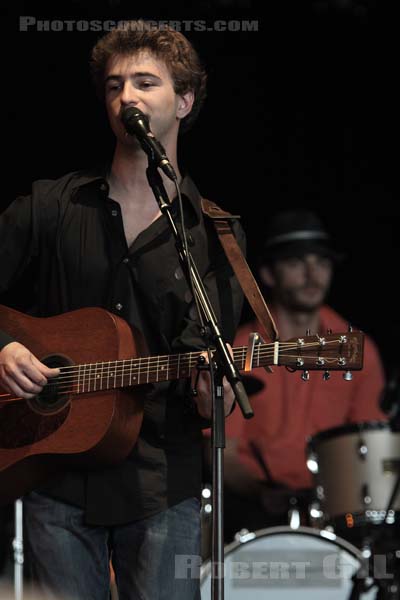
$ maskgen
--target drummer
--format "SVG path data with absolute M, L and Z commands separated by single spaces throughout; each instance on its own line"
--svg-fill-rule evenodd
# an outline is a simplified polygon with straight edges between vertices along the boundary
M 318 432 L 347 423 L 387 419 L 378 406 L 384 386 L 384 371 L 375 343 L 366 335 L 365 340 L 363 370 L 353 373 L 353 381 L 344 381 L 342 372 L 332 372 L 330 380 L 324 381 L 320 372 L 310 372 L 310 381 L 301 381 L 300 372 L 291 373 L 283 367 L 275 367 L 273 373 L 268 373 L 263 369 L 256 369 L 251 374 L 249 393 L 252 387 L 258 390 L 250 399 L 256 416 L 247 422 L 237 408 L 226 421 L 227 447 L 225 454 L 225 539 L 228 543 L 241 528 L 254 530 L 275 525 L 289 525 L 289 515 L 299 508 L 302 524 L 308 524 L 306 518 L 308 504 L 311 497 L 312 477 L 306 466 L 306 446 L 308 437 Z M 329 233 L 314 213 L 301 210 L 292 210 L 276 214 L 270 221 L 258 274 L 282 340 L 304 336 L 307 332 L 325 334 L 329 328 L 333 332 L 347 332 L 349 323 L 325 302 L 331 283 L 334 266 L 343 258 L 335 248 Z M 235 345 L 247 345 L 249 333 L 260 329 L 255 321 L 242 325 L 237 334 Z

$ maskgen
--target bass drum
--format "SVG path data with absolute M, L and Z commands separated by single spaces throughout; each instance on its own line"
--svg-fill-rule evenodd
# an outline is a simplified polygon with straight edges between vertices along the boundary
M 241 536 L 241 541 L 234 542 L 225 548 L 225 600 L 308 600 L 349 600 L 353 587 L 352 577 L 356 574 L 362 575 L 362 556 L 359 550 L 344 540 L 327 531 L 301 527 L 295 530 L 288 527 L 274 527 Z M 211 565 L 209 561 L 203 565 L 201 572 L 201 600 L 209 600 L 211 596 Z M 376 587 L 356 597 L 365 600 L 373 600 L 376 596 Z

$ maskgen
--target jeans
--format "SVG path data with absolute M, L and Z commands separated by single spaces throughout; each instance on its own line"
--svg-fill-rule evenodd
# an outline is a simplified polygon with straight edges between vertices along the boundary
M 193 497 L 157 515 L 124 525 L 108 527 L 85 525 L 84 510 L 33 492 L 24 499 L 25 542 L 35 588 L 42 600 L 110 600 L 110 556 L 115 575 L 119 600 L 196 600 L 200 598 L 199 586 L 200 548 L 200 525 L 199 502 Z M 181 565 L 191 565 L 187 570 Z

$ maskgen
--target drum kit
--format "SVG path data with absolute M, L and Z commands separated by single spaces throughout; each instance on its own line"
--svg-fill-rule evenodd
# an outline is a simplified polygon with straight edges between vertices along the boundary
M 236 535 L 235 541 L 225 547 L 225 596 L 226 600 L 306 600 L 398 600 L 400 596 L 400 462 L 400 431 L 393 431 L 388 422 L 365 422 L 334 428 L 318 433 L 307 442 L 307 464 L 314 478 L 314 498 L 308 509 L 310 526 L 303 526 L 295 519 L 288 525 L 263 529 L 253 532 L 243 530 Z M 201 600 L 210 599 L 211 565 L 209 560 L 203 563 L 201 575 Z

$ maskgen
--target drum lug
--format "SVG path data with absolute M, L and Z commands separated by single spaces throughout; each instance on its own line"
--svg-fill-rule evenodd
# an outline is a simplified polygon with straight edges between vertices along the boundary
M 311 519 L 313 520 L 317 520 L 322 519 L 324 515 L 319 503 L 318 502 L 314 502 L 310 505 L 309 510 L 309 514 Z
M 300 513 L 298 509 L 294 507 L 294 508 L 289 509 L 288 513 L 288 517 L 289 527 L 294 530 L 297 530 L 300 526 L 301 524 Z
M 362 487 L 361 498 L 364 505 L 370 505 L 372 501 L 372 499 L 369 493 L 369 485 L 367 484 L 363 484 Z
M 318 472 L 318 458 L 315 452 L 311 451 L 308 456 L 306 464 L 309 471 L 313 474 L 317 474 Z
M 325 494 L 324 489 L 322 485 L 318 485 L 316 489 L 316 492 L 318 500 L 323 501 L 325 500 Z
M 366 460 L 368 452 L 368 448 L 364 440 L 360 440 L 359 442 L 358 449 L 358 453 L 361 459 Z
M 248 529 L 244 528 L 242 529 L 236 533 L 234 537 L 235 541 L 243 544 L 254 539 L 255 539 L 256 535 L 254 532 L 250 532 Z

